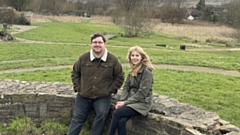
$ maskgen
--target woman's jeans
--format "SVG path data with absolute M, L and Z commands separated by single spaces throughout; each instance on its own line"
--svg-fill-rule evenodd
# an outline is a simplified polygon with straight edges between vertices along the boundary
M 139 113 L 130 107 L 126 106 L 123 106 L 117 109 L 113 112 L 113 116 L 111 122 L 109 133 L 108 135 L 114 135 L 117 129 L 118 129 L 118 135 L 126 135 L 127 131 L 126 133 L 126 124 L 129 119 L 133 116 L 138 115 L 140 115 L 140 113 Z
M 79 134 L 81 131 L 82 127 L 88 116 L 93 107 L 96 113 L 96 117 L 94 119 L 94 120 L 91 131 L 91 135 L 102 135 L 102 134 L 104 130 L 106 118 L 108 117 L 108 115 L 111 104 L 112 97 L 110 96 L 93 99 L 89 98 L 82 97 L 78 93 L 75 100 L 75 105 L 73 117 L 72 119 L 68 133 L 68 135 L 79 135 Z

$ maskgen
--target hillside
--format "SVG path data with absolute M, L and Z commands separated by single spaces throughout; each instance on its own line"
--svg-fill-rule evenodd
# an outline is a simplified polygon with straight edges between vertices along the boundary
M 235 29 L 225 26 L 217 24 L 208 23 L 193 21 L 188 21 L 184 24 L 178 24 L 172 25 L 169 23 L 163 23 L 159 20 L 155 19 L 157 20 L 152 20 L 153 29 L 155 32 L 165 34 L 182 38 L 185 38 L 194 41 L 200 42 L 204 42 L 207 40 L 212 40 L 225 42 L 228 41 L 232 41 L 236 40 L 231 36 L 235 33 Z M 111 24 L 113 25 L 111 17 L 103 16 L 91 16 L 91 18 L 80 17 L 76 16 L 47 16 L 36 14 L 35 13 L 31 19 L 31 22 L 47 22 L 51 20 L 49 19 L 55 19 L 59 21 L 68 22 L 80 22 L 84 20 L 88 20 L 94 23 L 98 23 Z M 196 43 L 192 43 L 191 46 L 200 46 Z

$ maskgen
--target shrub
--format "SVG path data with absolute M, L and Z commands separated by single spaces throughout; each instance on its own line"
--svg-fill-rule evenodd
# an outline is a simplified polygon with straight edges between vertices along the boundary
M 61 123 L 57 121 L 47 121 L 43 122 L 40 126 L 40 130 L 42 134 L 43 133 L 49 135 L 65 135 L 63 134 L 67 133 L 68 127 Z
M 6 132 L 6 125 L 5 125 L 1 123 L 0 124 L 0 134 L 5 134 Z
M 2 7 L 5 8 L 1 10 L 0 13 L 0 22 L 3 23 L 14 23 L 14 20 L 16 16 L 15 10 L 12 8 Z
M 23 13 L 22 12 L 18 18 L 15 19 L 17 19 L 16 22 L 17 24 L 24 25 L 31 25 L 30 20 L 29 20 L 25 17 Z
M 67 133 L 68 127 L 65 125 L 57 121 L 51 120 L 53 121 L 46 121 L 40 124 L 38 127 L 36 123 L 35 123 L 29 118 L 25 116 L 23 117 L 16 117 L 13 119 L 11 121 L 8 125 L 0 124 L 0 135 L 38 135 L 46 134 L 47 135 L 63 135 Z
M 11 122 L 7 127 L 6 129 L 7 133 L 17 135 L 21 135 L 26 134 L 26 135 L 30 133 L 34 132 L 35 128 L 35 124 L 31 121 L 31 119 L 25 116 L 23 117 L 17 117 L 11 120 Z
M 206 42 L 209 43 L 216 43 L 223 44 L 227 44 L 227 41 L 221 40 L 214 38 L 213 38 L 206 39 Z

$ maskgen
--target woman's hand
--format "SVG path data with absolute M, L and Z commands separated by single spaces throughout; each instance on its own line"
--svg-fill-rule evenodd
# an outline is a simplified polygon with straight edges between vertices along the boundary
M 118 102 L 117 102 L 116 106 L 115 104 L 115 109 L 117 109 L 125 105 L 124 101 L 120 101 Z

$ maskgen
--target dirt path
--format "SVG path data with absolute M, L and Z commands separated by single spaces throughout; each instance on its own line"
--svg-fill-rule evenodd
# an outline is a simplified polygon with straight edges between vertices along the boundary
M 210 68 L 206 67 L 191 66 L 175 65 L 171 65 L 162 64 L 158 65 L 154 65 L 156 68 L 167 69 L 181 70 L 190 71 L 195 71 L 211 73 L 226 75 L 235 76 L 240 76 L 240 72 L 236 71 L 231 71 L 219 69 Z M 7 73 L 15 73 L 31 71 L 42 70 L 67 68 L 72 68 L 72 65 L 67 65 L 65 66 L 55 66 L 47 67 L 31 68 L 19 69 L 15 69 L 0 71 L 0 74 Z M 24 32 L 22 31 L 30 30 L 36 28 L 36 26 L 28 26 L 14 25 L 13 27 L 17 30 L 10 33 L 13 35 L 17 33 Z M 28 39 L 15 38 L 18 40 L 22 42 L 33 43 L 45 43 L 53 44 L 52 42 L 36 41 L 26 40 Z M 239 48 L 234 48 L 236 49 L 232 49 L 232 51 L 236 51 L 240 50 Z M 123 64 L 123 66 L 128 66 L 128 64 Z M 205 49 L 201 51 L 207 51 L 209 50 Z M 54 43 L 57 44 L 59 43 Z M 69 44 L 71 44 L 70 42 Z M 195 51 L 194 49 L 193 51 Z
M 37 26 L 33 26 L 23 25 L 13 25 L 12 29 L 13 29 L 15 30 L 10 33 L 11 34 L 13 35 L 24 31 L 30 30 L 36 28 L 37 28 Z
M 154 68 L 165 69 L 181 70 L 188 71 L 193 71 L 202 72 L 218 74 L 233 76 L 240 76 L 240 72 L 236 71 L 231 71 L 219 69 L 215 69 L 206 67 L 188 66 L 176 65 L 172 65 L 160 64 L 158 65 L 153 65 L 156 67 Z M 66 68 L 72 68 L 72 65 L 68 65 L 64 66 L 54 66 L 46 67 L 32 68 L 16 69 L 6 70 L 0 71 L 0 74 L 7 73 L 15 73 L 26 72 L 40 70 L 50 70 Z M 121 64 L 124 66 L 130 66 L 127 64 Z

